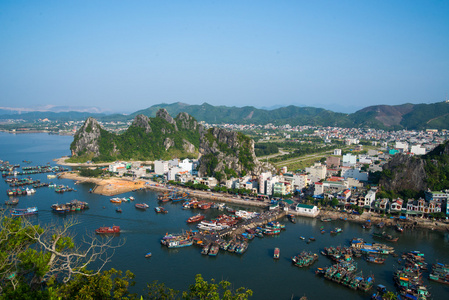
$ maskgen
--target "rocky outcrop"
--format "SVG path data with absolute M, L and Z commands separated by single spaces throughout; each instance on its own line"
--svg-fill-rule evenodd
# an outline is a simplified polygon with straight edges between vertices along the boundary
M 101 128 L 99 124 L 95 118 L 89 117 L 85 122 L 81 128 L 76 132 L 75 136 L 70 148 L 72 153 L 72 156 L 80 154 L 93 155 L 94 157 L 100 155 L 99 146 L 99 140 L 101 133 Z
M 149 133 L 152 132 L 152 129 L 150 125 L 150 120 L 147 116 L 143 115 L 137 115 L 134 120 L 133 123 L 134 126 L 143 128 L 145 129 L 145 133 Z
M 183 139 L 183 148 L 186 152 L 191 153 L 195 153 L 196 150 L 194 145 L 185 139 Z
M 173 140 L 169 138 L 165 138 L 164 142 L 164 146 L 166 151 L 170 148 L 174 146 L 175 144 Z
M 178 131 L 177 125 L 175 121 L 170 115 L 167 111 L 166 109 L 159 109 L 156 114 L 156 117 L 160 118 L 175 126 L 175 130 Z
M 199 126 L 198 122 L 191 116 L 188 114 L 184 112 L 182 112 L 177 115 L 176 120 L 179 126 L 177 127 L 181 129 L 193 130 L 197 130 Z
M 254 149 L 254 141 L 241 133 L 218 128 L 212 128 L 202 133 L 200 143 L 200 153 L 202 154 L 198 171 L 200 176 L 213 176 L 222 181 L 233 176 L 252 175 L 258 175 L 267 168 L 262 165 L 255 156 Z M 273 170 L 274 168 L 270 166 L 268 169 Z
M 396 154 L 383 168 L 383 175 L 379 183 L 380 186 L 387 190 L 391 190 L 396 192 L 404 190 L 410 190 L 418 192 L 428 189 L 427 181 L 427 176 L 425 168 L 426 161 L 419 157 L 415 157 L 402 154 Z

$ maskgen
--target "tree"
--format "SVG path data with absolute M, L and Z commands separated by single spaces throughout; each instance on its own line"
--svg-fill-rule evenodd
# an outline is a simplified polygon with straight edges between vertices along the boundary
M 152 283 L 147 285 L 148 291 L 148 295 L 144 298 L 148 299 L 163 300 L 168 300 L 177 299 L 177 295 L 179 294 L 179 291 L 166 287 L 164 283 L 159 284 L 157 280 Z
M 72 220 L 67 221 L 61 226 L 40 227 L 39 225 L 33 225 L 27 220 L 23 218 L 10 218 L 3 215 L 0 218 L 1 229 L 0 234 L 0 279 L 2 286 L 0 294 L 13 295 L 18 292 L 23 294 L 25 289 L 34 294 L 53 284 L 57 278 L 59 283 L 67 283 L 73 276 L 80 275 L 88 277 L 99 275 L 112 255 L 113 249 L 123 244 L 119 242 L 115 247 L 111 242 L 112 237 L 100 240 L 93 236 L 88 242 L 85 238 L 81 245 L 76 246 L 72 237 L 69 232 L 76 222 Z M 95 272 L 87 271 L 87 267 L 94 262 L 96 263 Z
M 190 285 L 189 290 L 184 292 L 183 293 L 182 297 L 187 300 L 196 299 L 209 299 L 238 300 L 242 300 L 247 299 L 253 294 L 252 290 L 241 287 L 234 292 L 231 289 L 231 283 L 227 281 L 221 281 L 218 285 L 213 278 L 210 284 L 202 278 L 201 274 L 197 274 L 195 278 L 195 284 Z

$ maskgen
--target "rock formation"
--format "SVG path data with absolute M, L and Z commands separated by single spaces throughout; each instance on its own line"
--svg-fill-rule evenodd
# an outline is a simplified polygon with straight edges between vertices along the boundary
M 251 175 L 258 175 L 265 169 L 255 156 L 254 149 L 254 141 L 241 133 L 218 128 L 212 128 L 202 133 L 200 147 L 199 151 L 202 155 L 198 172 L 201 177 L 206 175 L 213 176 L 220 180 L 223 180 L 232 177 L 240 176 L 248 174 Z M 269 169 L 271 170 L 274 168 L 270 166 Z

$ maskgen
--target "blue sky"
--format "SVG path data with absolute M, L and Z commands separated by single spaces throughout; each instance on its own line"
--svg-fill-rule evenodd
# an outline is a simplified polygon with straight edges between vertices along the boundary
M 126 113 L 149 107 L 154 104 L 180 102 L 191 104 L 209 103 L 213 105 L 269 107 L 279 105 L 290 105 L 322 107 L 337 111 L 352 112 L 363 107 L 380 104 L 429 103 L 444 101 L 449 94 L 449 1 L 167 1 L 2 1 L 0 3 L 0 106 L 17 107 L 34 107 L 48 105 L 96 106 L 106 110 Z

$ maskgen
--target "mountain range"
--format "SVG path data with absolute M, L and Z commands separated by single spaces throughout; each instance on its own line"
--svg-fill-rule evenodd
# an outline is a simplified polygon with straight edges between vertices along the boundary
M 290 106 L 273 109 L 259 109 L 252 106 L 237 107 L 221 106 L 215 106 L 205 103 L 198 105 L 191 105 L 178 102 L 170 104 L 158 104 L 128 115 L 81 112 L 32 112 L 17 114 L 2 115 L 1 119 L 23 119 L 27 121 L 33 121 L 37 119 L 47 118 L 51 120 L 84 120 L 90 116 L 100 121 L 130 121 L 140 114 L 150 117 L 155 117 L 158 110 L 162 108 L 172 115 L 176 115 L 182 112 L 186 112 L 197 120 L 213 124 L 229 123 L 244 124 L 264 124 L 271 123 L 277 125 L 289 124 L 293 126 L 300 125 L 325 126 L 332 126 L 350 128 L 371 128 L 389 130 L 397 130 L 406 129 L 413 130 L 436 129 L 449 129 L 449 102 L 441 102 L 426 104 L 379 105 L 366 107 L 352 114 L 339 113 L 321 108 Z

